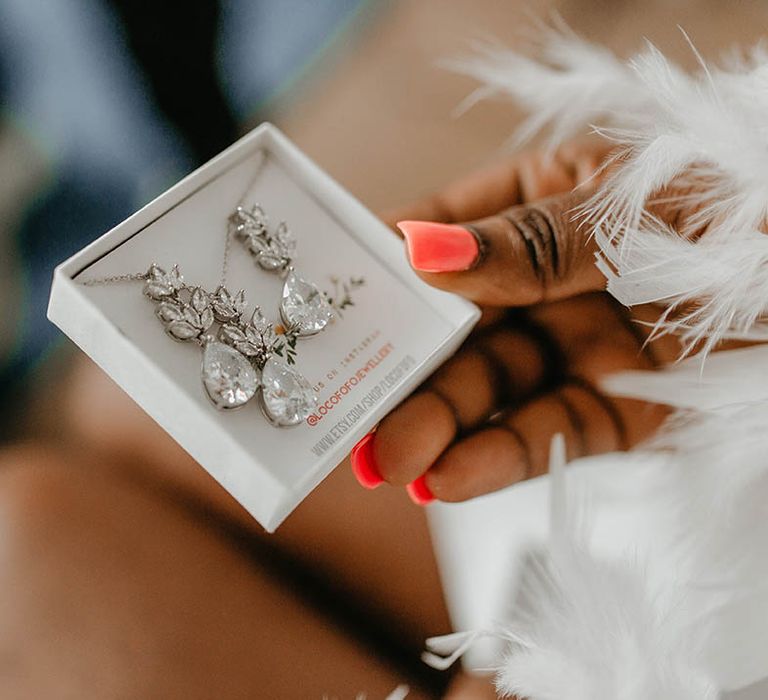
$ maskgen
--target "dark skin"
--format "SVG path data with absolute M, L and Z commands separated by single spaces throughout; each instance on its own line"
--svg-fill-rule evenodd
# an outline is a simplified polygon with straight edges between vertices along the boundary
M 374 441 L 374 456 L 384 479 L 394 485 L 405 485 L 423 474 L 432 493 L 441 501 L 463 501 L 545 473 L 551 436 L 559 431 L 565 435 L 570 458 L 629 448 L 652 433 L 667 415 L 667 408 L 635 400 L 607 396 L 600 388 L 601 378 L 620 370 L 651 369 L 678 356 L 680 345 L 670 336 L 647 343 L 648 327 L 637 321 L 654 322 L 659 316 L 658 308 L 648 305 L 627 310 L 604 291 L 605 280 L 594 264 L 596 246 L 587 227 L 574 220 L 572 210 L 594 191 L 598 168 L 609 153 L 603 145 L 568 144 L 551 157 L 535 152 L 453 185 L 440 194 L 387 219 L 416 219 L 466 224 L 480 241 L 481 256 L 467 272 L 418 273 L 427 284 L 458 293 L 482 306 L 483 319 L 458 354 L 443 366 L 427 383 L 381 422 Z M 679 213 L 667 203 L 657 212 L 669 221 Z

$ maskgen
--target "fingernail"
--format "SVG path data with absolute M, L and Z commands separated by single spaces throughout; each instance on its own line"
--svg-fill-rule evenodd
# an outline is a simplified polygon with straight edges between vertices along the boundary
M 435 498 L 431 491 L 425 483 L 425 475 L 422 475 L 407 485 L 406 490 L 412 501 L 418 505 L 424 506 L 434 501 Z
M 412 267 L 417 270 L 427 272 L 443 272 L 467 270 L 474 264 L 479 254 L 478 240 L 470 231 L 462 226 L 451 224 L 445 224 L 423 221 L 401 221 L 396 224 L 403 233 L 406 241 L 408 254 Z
M 377 468 L 373 454 L 373 441 L 375 433 L 371 432 L 364 437 L 355 445 L 351 451 L 350 458 L 352 470 L 357 480 L 364 488 L 373 489 L 380 485 L 384 480 Z

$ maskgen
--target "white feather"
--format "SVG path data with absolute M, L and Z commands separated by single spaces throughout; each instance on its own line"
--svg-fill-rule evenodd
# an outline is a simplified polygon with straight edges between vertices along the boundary
M 698 410 L 676 418 L 653 449 L 669 451 L 670 459 L 656 477 L 656 517 L 666 533 L 645 570 L 630 562 L 599 562 L 588 551 L 565 493 L 561 459 L 553 455 L 552 537 L 547 557 L 524 590 L 529 605 L 498 633 L 509 641 L 509 650 L 498 677 L 500 690 L 535 700 L 667 698 L 715 698 L 717 687 L 734 688 L 738 679 L 762 677 L 768 664 L 768 626 L 758 613 L 768 606 L 768 346 L 715 353 L 702 365 L 707 353 L 724 337 L 768 339 L 768 121 L 768 55 L 762 47 L 710 69 L 698 54 L 700 72 L 686 75 L 649 43 L 644 52 L 625 62 L 566 33 L 546 32 L 538 60 L 493 46 L 453 66 L 485 83 L 471 99 L 503 93 L 534 112 L 517 133 L 521 141 L 548 127 L 553 145 L 590 125 L 617 145 L 618 154 L 595 196 L 577 213 L 590 223 L 600 249 L 598 264 L 608 280 L 608 291 L 626 305 L 654 302 L 668 306 L 655 331 L 680 334 L 687 351 L 697 346 L 699 354 L 661 372 L 626 372 L 603 381 L 609 392 Z M 673 228 L 651 214 L 661 197 L 683 211 Z M 455 659 L 461 647 L 456 638 L 448 650 Z
M 422 661 L 437 670 L 446 670 L 467 652 L 475 643 L 480 638 L 487 635 L 480 631 L 454 633 L 430 638 L 426 640 L 427 651 L 422 653 Z
M 497 688 L 504 697 L 514 695 L 534 700 L 706 700 L 717 698 L 717 690 L 699 666 L 700 645 L 674 615 L 680 604 L 670 585 L 656 589 L 648 583 L 647 572 L 640 567 L 600 561 L 586 547 L 586 529 L 566 492 L 563 436 L 556 436 L 551 450 L 551 532 L 547 558 L 534 566 L 523 595 L 525 603 L 498 634 L 508 641 L 508 651 L 497 672 Z M 475 635 L 452 635 L 447 644 L 431 641 L 431 649 L 446 652 L 454 660 Z
M 629 68 L 609 51 L 584 41 L 571 32 L 544 28 L 536 45 L 538 57 L 534 58 L 493 43 L 478 44 L 471 55 L 445 62 L 446 67 L 484 83 L 464 101 L 462 110 L 483 99 L 494 97 L 507 97 L 525 108 L 531 114 L 515 133 L 515 143 L 521 144 L 548 126 L 552 132 L 550 142 L 554 145 L 583 131 L 588 122 L 610 117 L 611 113 L 630 111 L 639 119 L 649 96 L 641 91 Z
M 711 72 L 704 70 L 699 76 L 684 76 L 671 69 L 660 52 L 654 51 L 633 66 L 653 97 L 655 116 L 641 127 L 621 134 L 626 149 L 624 165 L 616 169 L 581 213 L 593 225 L 602 253 L 600 267 L 609 279 L 608 290 L 626 305 L 643 303 L 642 299 L 665 302 L 672 308 L 658 321 L 657 330 L 679 334 L 687 351 L 703 342 L 703 357 L 721 339 L 746 333 L 765 320 L 768 283 L 768 240 L 763 231 L 768 207 L 768 136 L 761 111 L 765 106 L 765 71 L 762 65 L 750 66 L 747 73 Z M 664 189 L 686 192 L 676 203 L 684 212 L 674 231 L 647 214 L 647 205 Z
M 725 406 L 716 410 L 680 413 L 650 447 L 670 451 L 675 455 L 671 468 L 659 470 L 654 479 L 657 491 L 655 520 L 660 534 L 657 553 L 661 567 L 675 567 L 686 584 L 684 603 L 678 612 L 706 643 L 703 648 L 706 667 L 721 688 L 729 690 L 764 677 L 768 666 L 768 629 L 765 614 L 768 603 L 768 437 L 768 401 Z
M 626 62 L 565 32 L 545 31 L 538 59 L 494 46 L 479 50 L 474 57 L 453 62 L 452 67 L 483 82 L 474 98 L 505 94 L 533 112 L 516 134 L 521 141 L 548 127 L 553 145 L 583 130 L 589 124 L 617 145 L 620 156 L 592 199 L 578 211 L 596 232 L 601 251 L 600 267 L 609 278 L 608 290 L 629 307 L 651 299 L 667 303 L 672 310 L 658 321 L 658 332 L 680 332 L 687 352 L 704 340 L 704 356 L 721 338 L 748 333 L 766 321 L 768 278 L 768 245 L 762 238 L 768 213 L 768 54 L 758 46 L 747 57 L 710 70 L 697 53 L 701 68 L 698 74 L 685 74 L 652 45 Z M 669 204 L 678 204 L 683 212 L 673 231 L 648 215 L 649 205 L 662 194 Z
M 657 220 L 646 217 L 631 240 L 631 246 L 619 247 L 599 228 L 594 231 L 603 254 L 598 258 L 598 266 L 607 279 L 607 290 L 619 301 L 628 306 L 653 302 L 666 304 L 667 309 L 656 326 L 656 333 L 673 333 L 680 339 L 686 349 L 684 354 L 698 346 L 704 357 L 719 339 L 736 337 L 768 340 L 768 328 L 764 323 L 768 310 L 768 236 L 756 229 L 736 234 L 729 238 L 718 236 L 705 236 L 695 242 L 686 239 Z
M 702 366 L 698 358 L 694 357 L 656 371 L 627 371 L 611 375 L 601 380 L 601 387 L 612 395 L 630 397 L 686 409 L 706 410 L 721 409 L 747 403 L 768 402 L 768 344 L 713 353 L 707 360 L 706 365 Z
M 661 470 L 656 480 L 659 493 L 663 499 L 672 503 L 662 508 L 678 521 L 671 539 L 699 552 L 696 556 L 687 558 L 697 573 L 688 577 L 700 584 L 728 581 L 722 588 L 730 592 L 751 587 L 756 582 L 741 579 L 735 589 L 731 582 L 744 569 L 762 572 L 761 583 L 768 572 L 768 438 L 768 401 L 733 404 L 706 411 L 680 411 L 650 443 L 649 448 L 672 450 L 676 456 L 674 468 Z

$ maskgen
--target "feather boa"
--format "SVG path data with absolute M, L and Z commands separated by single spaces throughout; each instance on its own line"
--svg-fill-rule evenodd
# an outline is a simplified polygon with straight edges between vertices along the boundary
M 675 567 L 681 580 L 686 582 L 685 602 L 678 612 L 686 618 L 686 626 L 706 641 L 704 663 L 721 688 L 730 690 L 768 676 L 768 482 L 768 442 L 765 435 L 768 422 L 768 401 L 728 404 L 708 410 L 680 411 L 648 448 L 672 451 L 675 462 L 653 476 L 657 491 L 655 513 L 660 532 L 666 532 L 666 541 L 659 543 L 659 565 L 667 569 Z
M 652 576 L 646 568 L 603 561 L 592 555 L 586 543 L 586 528 L 577 509 L 566 496 L 564 442 L 559 434 L 553 441 L 550 460 L 551 522 L 548 556 L 533 566 L 522 596 L 524 605 L 502 629 L 439 637 L 428 640 L 424 661 L 442 669 L 457 659 L 482 634 L 500 635 L 507 643 L 508 652 L 496 671 L 497 690 L 504 698 L 513 695 L 535 700 L 715 700 L 717 688 L 701 667 L 702 648 L 686 618 L 679 620 L 683 590 L 665 583 L 666 577 Z
M 724 692 L 764 678 L 768 664 L 768 576 L 768 456 L 764 434 L 768 418 L 768 403 L 761 402 L 701 412 L 681 412 L 647 448 L 674 453 L 669 462 L 654 463 L 655 498 L 651 499 L 652 516 L 659 521 L 659 540 L 647 561 L 600 559 L 589 548 L 589 528 L 583 512 L 584 494 L 567 494 L 563 437 L 555 436 L 550 456 L 550 537 L 545 555 L 532 563 L 513 615 L 495 629 L 453 634 L 429 639 L 423 661 L 436 668 L 446 669 L 482 636 L 497 636 L 505 642 L 508 651 L 495 669 L 497 690 L 503 698 L 514 696 L 532 700 L 715 700 Z M 727 484 L 721 477 L 724 471 L 730 472 Z
M 695 75 L 685 73 L 648 42 L 644 51 L 625 61 L 566 32 L 547 30 L 539 43 L 539 60 L 495 46 L 481 48 L 474 56 L 450 63 L 453 68 L 483 82 L 470 101 L 494 95 L 506 95 L 533 112 L 517 133 L 518 143 L 549 127 L 550 147 L 585 130 L 587 124 L 617 145 L 616 166 L 591 200 L 578 211 L 594 231 L 601 250 L 599 265 L 608 280 L 608 291 L 626 305 L 661 301 L 669 308 L 657 325 L 656 332 L 674 332 L 682 338 L 687 350 L 703 346 L 705 356 L 722 338 L 745 337 L 768 339 L 768 236 L 763 234 L 768 213 L 768 133 L 765 118 L 768 101 L 768 54 L 759 46 L 741 60 L 731 59 L 723 68 L 709 68 L 697 53 L 700 69 Z M 674 230 L 649 213 L 649 205 L 660 198 L 684 212 Z
M 612 395 L 629 397 L 689 410 L 709 411 L 768 401 L 768 343 L 749 347 L 713 353 L 708 359 L 705 368 L 697 357 L 691 357 L 657 371 L 625 371 L 608 376 L 601 381 L 602 388 Z
M 441 668 L 453 662 L 482 634 L 498 635 L 507 641 L 508 654 L 496 670 L 499 692 L 535 700 L 709 699 L 768 675 L 768 403 L 768 344 L 712 354 L 704 366 L 703 359 L 724 338 L 768 339 L 768 237 L 765 232 L 768 209 L 768 55 L 759 46 L 745 57 L 711 69 L 696 53 L 700 68 L 696 75 L 686 74 L 651 45 L 626 62 L 563 31 L 547 30 L 538 47 L 538 60 L 496 46 L 481 48 L 474 56 L 452 63 L 452 67 L 484 83 L 468 102 L 494 95 L 507 95 L 533 112 L 518 132 L 519 142 L 548 127 L 551 147 L 591 125 L 619 148 L 612 170 L 591 200 L 580 211 L 594 231 L 599 248 L 598 264 L 608 279 L 608 291 L 626 305 L 660 301 L 668 307 L 655 331 L 680 335 L 689 351 L 697 346 L 701 353 L 658 372 L 623 372 L 602 382 L 608 392 L 673 405 L 679 410 L 659 436 L 641 449 L 661 451 L 669 457 L 653 475 L 652 514 L 664 533 L 642 568 L 635 562 L 602 562 L 589 551 L 586 537 L 565 494 L 563 446 L 556 441 L 551 455 L 552 527 L 546 559 L 538 564 L 524 592 L 525 610 L 497 629 L 428 639 L 425 661 Z M 673 229 L 657 218 L 649 205 L 663 195 L 685 212 Z

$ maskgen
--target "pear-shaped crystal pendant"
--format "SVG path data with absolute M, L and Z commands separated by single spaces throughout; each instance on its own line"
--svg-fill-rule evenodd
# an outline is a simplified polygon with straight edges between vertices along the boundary
M 297 425 L 304 421 L 316 408 L 317 400 L 314 392 L 311 386 L 304 376 L 273 355 L 266 363 L 262 371 L 262 383 L 261 402 L 263 411 L 268 420 L 275 425 L 284 427 Z
M 235 409 L 247 403 L 259 389 L 260 383 L 258 372 L 242 354 L 233 348 L 213 339 L 208 339 L 204 347 L 202 359 L 202 380 L 207 394 L 215 406 L 220 409 Z
M 281 304 L 281 315 L 284 322 L 289 328 L 295 329 L 298 336 L 303 337 L 315 335 L 324 329 L 334 316 L 333 308 L 324 294 L 319 290 L 317 286 L 301 277 L 291 268 L 288 272 L 283 288 Z

